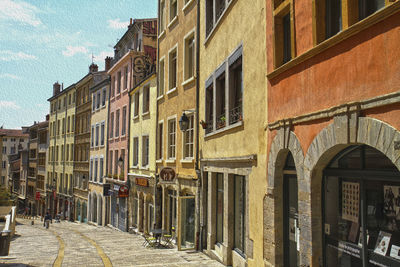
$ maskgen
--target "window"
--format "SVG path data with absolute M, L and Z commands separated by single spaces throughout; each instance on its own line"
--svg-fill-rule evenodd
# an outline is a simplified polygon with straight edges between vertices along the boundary
M 98 180 L 98 158 L 95 158 L 94 163 L 94 181 L 97 182 Z
M 68 116 L 67 123 L 67 133 L 71 132 L 70 131 L 70 116 Z
M 176 119 L 172 119 L 168 121 L 168 158 L 171 159 L 175 159 L 175 152 L 176 134 Z
M 72 132 L 74 132 L 75 128 L 75 115 L 72 115 Z
M 133 165 L 136 166 L 138 165 L 138 161 L 139 145 L 139 141 L 138 137 L 134 137 L 133 140 Z
M 103 88 L 102 93 L 102 107 L 104 107 L 106 103 L 106 88 Z
M 162 58 L 159 62 L 159 81 L 157 97 L 159 97 L 163 95 L 164 93 L 164 83 L 165 85 L 164 76 L 164 58 Z
M 147 85 L 143 87 L 143 114 L 149 112 L 150 98 L 150 85 Z
M 104 146 L 105 142 L 104 144 L 105 140 L 105 122 L 102 122 L 101 125 L 101 132 L 100 145 L 103 146 Z
M 124 90 L 128 89 L 128 67 L 127 65 L 124 69 L 125 72 L 124 77 Z
M 134 96 L 134 117 L 137 117 L 139 114 L 139 92 L 136 92 Z
M 3 154 L 7 154 L 7 147 L 3 146 L 2 151 Z
M 92 181 L 93 181 L 93 175 L 94 177 L 93 173 L 94 175 L 93 170 L 93 161 L 94 161 L 92 157 L 90 160 L 90 165 L 89 180 Z
M 239 250 L 244 254 L 245 252 L 245 235 L 246 235 L 245 231 L 246 205 L 245 206 L 246 200 L 246 196 L 245 177 L 243 176 L 235 175 L 234 178 L 234 247 Z
M 94 137 L 95 129 L 94 131 L 95 127 L 96 126 L 92 126 L 91 129 L 91 147 L 94 147 Z
M 118 158 L 119 160 L 118 155 L 118 150 L 117 150 L 115 151 L 114 152 L 114 164 L 115 174 L 118 174 Z
M 224 210 L 224 175 L 221 173 L 217 173 L 216 176 L 217 181 L 216 182 L 216 186 L 217 186 L 216 190 L 216 194 L 217 206 L 215 212 L 216 210 L 216 242 L 222 244 L 223 242 L 223 238 Z
M 99 109 L 100 107 L 101 96 L 101 92 L 99 90 L 97 93 L 97 96 L 96 109 Z
M 96 96 L 97 95 L 93 94 L 92 107 L 92 111 L 95 111 L 96 105 Z
M 103 168 L 104 162 L 104 158 L 101 157 L 100 159 L 99 168 L 99 182 L 102 183 L 103 183 L 103 178 L 104 174 L 103 172 L 104 166 Z
M 15 147 L 11 147 L 11 151 L 10 154 L 16 154 L 16 148 Z
M 116 120 L 115 125 L 116 123 L 115 127 L 116 125 L 115 130 L 115 137 L 119 137 L 119 134 L 120 130 L 119 132 L 120 118 L 120 110 L 117 110 L 116 113 Z
M 2 164 L 2 168 L 6 168 L 6 161 L 3 161 Z
M 146 167 L 148 165 L 149 161 L 149 136 L 143 136 L 142 139 L 142 167 Z
M 177 48 L 173 48 L 175 49 L 169 53 L 169 90 L 172 90 L 176 88 L 177 86 Z
M 205 112 L 206 124 L 206 134 L 211 133 L 211 132 L 239 122 L 243 120 L 242 103 L 243 92 L 242 61 L 242 47 L 239 47 L 214 73 L 206 82 L 206 92 L 205 96 L 206 106 Z M 215 115 L 214 112 L 214 105 L 215 107 Z
M 159 122 L 158 124 L 157 139 L 157 159 L 159 159 L 159 160 L 163 158 L 163 122 Z
M 356 0 L 352 1 L 344 0 L 325 0 L 315 4 L 314 2 L 315 15 L 316 13 L 315 20 L 314 45 L 316 45 L 327 39 L 348 28 L 359 21 L 371 15 L 384 7 L 391 2 L 391 1 L 379 0 Z
M 65 122 L 65 118 L 63 118 L 62 121 L 62 134 L 65 134 L 65 130 L 66 126 Z
M 61 134 L 60 133 L 60 120 L 58 120 L 57 123 L 57 135 Z
M 163 1 L 160 1 L 160 5 L 159 10 L 160 10 L 159 25 L 159 29 L 160 33 L 164 31 L 165 29 L 165 0 L 161 0 Z
M 70 161 L 74 161 L 74 144 L 70 144 L 71 149 L 70 160 Z
M 74 91 L 73 94 L 72 102 L 75 103 L 76 93 Z
M 111 121 L 110 125 L 111 123 L 110 127 L 110 131 L 109 135 L 111 135 L 108 137 L 113 138 L 114 128 L 114 113 L 111 113 L 111 120 L 109 121 Z
M 117 75 L 117 95 L 120 94 L 121 90 L 121 72 L 118 72 Z
M 59 146 L 56 146 L 56 161 L 58 161 L 59 157 Z
M 96 126 L 96 133 L 95 146 L 98 147 L 99 145 L 99 140 L 100 130 L 100 126 L 98 123 Z
M 111 88 L 110 86 L 111 94 L 111 98 L 113 98 L 115 94 L 115 76 L 113 76 L 111 80 Z
M 113 174 L 113 151 L 110 151 L 109 154 L 109 173 L 112 174 Z
M 206 36 L 210 36 L 209 35 L 215 27 L 221 17 L 222 16 L 229 5 L 229 4 L 234 1 L 228 0 L 226 3 L 226 0 L 206 0 L 205 5 L 206 3 Z
M 194 33 L 193 31 L 186 39 L 185 37 L 184 60 L 184 80 L 187 80 L 193 77 L 194 75 L 195 54 L 195 42 Z
M 126 126 L 127 120 L 126 122 L 127 116 L 127 107 L 125 106 L 123 107 L 122 120 L 122 130 L 121 134 L 123 137 L 126 133 Z
M 66 147 L 65 160 L 68 161 L 69 161 L 69 144 L 67 144 Z
M 193 152 L 194 132 L 194 116 L 195 115 L 192 114 L 188 115 L 188 117 L 189 122 L 188 129 L 183 133 L 184 143 L 183 150 L 184 148 L 184 154 L 183 152 L 184 158 L 189 158 L 187 159 L 193 158 Z
M 68 97 L 69 99 L 68 100 L 68 104 L 71 105 L 71 99 L 72 97 L 70 93 Z
M 178 9 L 177 4 L 177 0 L 170 0 L 170 23 L 177 15 L 177 9 L 178 11 L 177 7 Z

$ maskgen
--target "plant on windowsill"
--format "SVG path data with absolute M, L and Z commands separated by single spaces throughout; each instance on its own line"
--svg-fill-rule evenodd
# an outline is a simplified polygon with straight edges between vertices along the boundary
M 113 177 L 114 179 L 118 179 L 118 175 L 116 174 L 114 174 Z
M 108 173 L 107 176 L 108 178 L 112 178 L 112 174 L 110 173 Z
M 215 128 L 219 129 L 225 127 L 226 123 L 226 119 L 225 116 L 221 116 L 219 120 L 218 119 L 217 127 Z

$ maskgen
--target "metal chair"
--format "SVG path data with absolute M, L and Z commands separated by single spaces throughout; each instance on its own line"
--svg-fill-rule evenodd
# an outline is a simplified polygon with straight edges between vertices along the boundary
M 144 241 L 142 245 L 142 246 L 146 247 L 150 246 L 148 247 L 152 247 L 154 248 L 157 241 L 158 240 L 154 237 L 144 234 L 143 237 L 144 237 Z
M 165 234 L 162 236 L 165 243 L 165 247 L 173 246 L 172 242 L 175 238 L 176 234 L 175 229 L 175 227 L 172 227 L 171 232 L 171 234 Z

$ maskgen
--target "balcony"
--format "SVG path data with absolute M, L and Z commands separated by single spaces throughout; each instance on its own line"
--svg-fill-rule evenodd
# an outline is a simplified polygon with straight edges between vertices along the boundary
M 242 121 L 242 107 L 241 105 L 234 108 L 229 111 L 229 124 L 233 124 L 237 122 Z
M 213 130 L 213 125 L 214 121 L 212 120 L 210 120 L 206 122 L 206 126 L 205 130 L 206 134 L 211 133 Z

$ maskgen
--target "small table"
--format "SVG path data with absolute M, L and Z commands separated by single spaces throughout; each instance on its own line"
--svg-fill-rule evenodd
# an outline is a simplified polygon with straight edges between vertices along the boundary
M 156 242 L 158 246 L 162 246 L 161 242 L 161 238 L 163 231 L 162 229 L 152 229 L 150 232 L 154 235 L 152 236 L 156 238 Z

